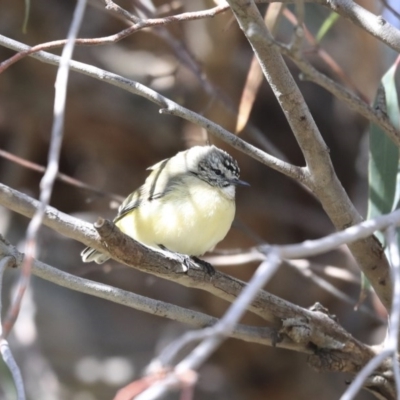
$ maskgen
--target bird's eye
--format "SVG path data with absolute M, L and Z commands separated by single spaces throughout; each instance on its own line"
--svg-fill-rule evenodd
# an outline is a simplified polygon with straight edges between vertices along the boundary
M 222 173 L 220 169 L 213 169 L 213 171 L 214 171 L 216 175 L 221 175 Z

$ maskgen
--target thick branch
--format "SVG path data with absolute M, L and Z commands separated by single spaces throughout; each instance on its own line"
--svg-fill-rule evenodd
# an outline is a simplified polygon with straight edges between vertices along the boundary
M 170 280 L 185 286 L 204 290 L 230 302 L 234 301 L 246 284 L 218 271 L 211 278 L 199 269 L 189 269 L 188 273 L 176 272 L 181 270 L 181 259 L 171 253 L 167 256 L 162 252 L 152 250 L 142 245 L 116 229 L 114 225 L 107 221 L 98 228 L 100 235 L 97 235 L 90 225 L 67 215 L 51 207 L 47 207 L 44 219 L 44 224 L 68 237 L 78 240 L 110 255 L 118 261 L 142 271 Z M 348 353 L 353 353 L 352 363 L 346 362 L 339 367 L 343 370 L 355 372 L 357 368 L 365 364 L 375 354 L 369 347 L 359 342 L 324 313 L 304 309 L 264 291 L 260 291 L 249 308 L 250 311 L 269 321 L 274 325 L 281 328 L 283 337 L 290 337 L 294 343 L 304 349 L 308 348 L 311 342 L 318 348 L 323 348 L 328 351 L 342 352 L 345 360 L 349 357 Z M 0 184 L 0 204 L 28 217 L 32 216 L 38 205 L 37 201 L 12 189 Z M 300 322 L 303 327 L 302 331 L 290 328 L 297 327 Z M 337 368 L 334 363 L 331 368 Z M 296 332 L 291 337 L 291 332 Z
M 307 168 L 306 180 L 309 187 L 320 201 L 324 209 L 337 229 L 341 230 L 347 227 L 361 222 L 362 218 L 359 214 L 350 200 L 335 173 L 329 155 L 329 151 L 315 123 L 302 95 L 281 56 L 274 46 L 274 42 L 255 4 L 246 0 L 228 0 L 240 26 L 250 43 L 259 61 L 264 74 L 284 112 L 306 160 Z M 350 250 L 386 308 L 390 308 L 392 296 L 392 286 L 389 274 L 389 266 L 381 245 L 373 236 L 349 245 Z
M 182 273 L 182 263 L 180 259 L 166 256 L 161 252 L 156 252 L 122 234 L 116 229 L 112 235 L 108 232 L 102 233 L 106 236 L 108 245 L 112 244 L 113 235 L 119 235 L 118 249 L 114 249 L 113 257 L 123 263 L 138 269 L 181 284 L 188 287 L 193 287 L 207 291 L 232 303 L 245 284 L 242 282 L 222 273 L 218 272 L 211 278 L 206 279 L 203 271 L 192 269 L 186 274 Z M 110 248 L 105 248 L 101 243 L 101 238 L 91 224 L 86 223 L 61 212 L 51 207 L 47 207 L 43 223 L 61 234 L 104 252 L 109 253 Z M 0 204 L 31 219 L 40 202 L 0 183 Z M 283 307 L 279 313 L 284 317 L 291 308 L 292 310 L 289 314 L 293 316 L 293 312 L 303 310 L 298 307 L 273 296 L 266 292 L 262 292 L 249 310 L 269 321 L 278 324 L 278 317 L 266 307 L 271 301 L 279 308 Z M 126 243 L 130 243 L 131 248 L 125 249 Z M 132 255 L 132 248 L 136 249 Z
M 305 169 L 288 164 L 260 150 L 237 137 L 211 121 L 173 102 L 154 91 L 138 83 L 85 64 L 75 61 L 71 62 L 71 69 L 112 84 L 130 92 L 144 97 L 162 107 L 164 112 L 177 115 L 201 126 L 217 137 L 261 162 L 282 173 L 309 186 L 318 197 L 327 213 L 338 230 L 357 223 L 363 220 L 353 206 L 333 171 L 327 148 L 320 135 L 298 89 L 292 91 L 294 82 L 280 56 L 265 39 L 266 28 L 256 8 L 260 21 L 256 18 L 251 26 L 251 32 L 257 46 L 258 58 L 262 57 L 269 61 L 278 62 L 278 66 L 274 68 L 274 87 L 283 86 L 279 94 L 279 99 L 285 106 L 285 112 L 290 121 L 300 143 L 304 149 L 308 149 L 305 153 L 308 167 L 312 173 L 312 178 L 307 174 Z M 391 296 L 391 287 L 388 272 L 388 265 L 379 243 L 372 237 L 362 242 L 351 245 L 350 249 L 385 306 L 389 308 Z M 25 50 L 29 47 L 0 35 L 0 43 L 6 47 L 19 51 Z M 44 62 L 57 65 L 60 57 L 44 52 L 39 52 L 31 56 Z
M 219 320 L 206 314 L 181 307 L 161 301 L 152 299 L 104 284 L 96 282 L 66 273 L 40 261 L 34 260 L 32 268 L 33 275 L 63 287 L 100 298 L 141 311 L 157 316 L 166 318 L 189 325 L 196 328 L 205 328 L 213 325 Z M 242 340 L 270 346 L 275 346 L 308 353 L 312 352 L 304 346 L 293 343 L 288 337 L 276 344 L 278 332 L 272 328 L 264 327 L 256 327 L 245 325 L 237 325 L 231 337 Z M 23 258 L 23 254 L 19 252 L 16 248 L 0 238 L 0 256 L 4 257 L 8 255 L 13 257 L 16 261 L 16 266 L 20 268 Z

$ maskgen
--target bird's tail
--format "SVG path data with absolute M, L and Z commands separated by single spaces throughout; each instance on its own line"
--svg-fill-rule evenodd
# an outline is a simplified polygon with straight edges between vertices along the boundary
M 92 248 L 88 247 L 86 247 L 81 253 L 82 261 L 86 263 L 95 261 L 97 264 L 101 264 L 108 260 L 110 257 Z

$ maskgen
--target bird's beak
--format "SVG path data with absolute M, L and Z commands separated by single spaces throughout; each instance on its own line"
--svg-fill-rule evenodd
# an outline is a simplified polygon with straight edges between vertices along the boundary
M 235 180 L 231 183 L 237 186 L 250 186 L 250 184 L 248 182 L 237 179 L 238 180 Z

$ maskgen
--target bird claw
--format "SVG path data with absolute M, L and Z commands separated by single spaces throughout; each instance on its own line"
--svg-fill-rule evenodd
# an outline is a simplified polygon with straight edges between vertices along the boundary
M 168 249 L 164 245 L 158 244 L 158 245 L 162 250 L 167 251 L 174 254 L 180 258 L 183 268 L 183 272 L 186 273 L 190 269 L 200 269 L 206 272 L 209 276 L 213 276 L 216 272 L 213 266 L 209 263 L 195 256 L 191 256 L 179 253 L 173 252 Z
M 184 254 L 176 253 L 174 254 L 178 255 L 181 259 L 182 265 L 184 269 L 183 270 L 184 274 L 185 272 L 186 274 L 189 269 L 197 269 L 201 270 L 205 272 L 210 276 L 212 276 L 215 274 L 215 270 L 213 266 L 209 263 L 205 261 L 194 256 L 189 256 Z
M 189 257 L 190 256 L 186 256 L 192 261 L 191 266 L 198 267 L 200 267 L 200 269 L 205 270 L 205 271 L 208 275 L 213 276 L 215 273 L 216 272 L 214 267 L 209 263 L 197 257 L 193 256 Z

